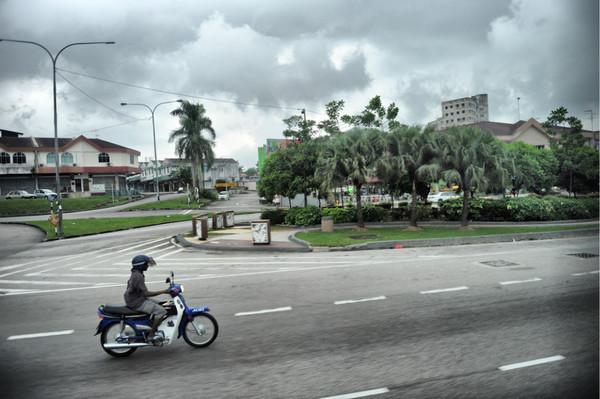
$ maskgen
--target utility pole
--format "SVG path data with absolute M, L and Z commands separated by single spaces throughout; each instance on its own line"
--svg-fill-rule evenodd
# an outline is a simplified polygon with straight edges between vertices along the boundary
M 592 109 L 588 109 L 590 110 L 585 110 L 584 113 L 589 113 L 590 115 L 590 119 L 591 123 L 590 130 L 592 131 L 594 130 L 593 115 L 594 113 Z

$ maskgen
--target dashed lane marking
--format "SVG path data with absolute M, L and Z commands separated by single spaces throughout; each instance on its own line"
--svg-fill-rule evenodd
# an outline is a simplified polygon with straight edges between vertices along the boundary
M 507 371 L 515 369 L 533 366 L 562 360 L 566 358 L 561 355 L 554 356 L 543 358 L 517 363 L 502 366 L 498 367 L 501 371 Z
M 0 284 L 20 284 L 43 285 L 90 285 L 94 283 L 87 282 L 75 282 L 53 281 L 45 281 L 25 280 L 0 280 Z
M 64 331 L 47 332 L 31 334 L 19 335 L 10 336 L 6 339 L 9 340 L 16 340 L 25 339 L 40 338 L 52 336 L 64 335 L 68 335 L 72 334 L 75 330 L 62 330 Z
M 455 287 L 443 289 L 439 289 L 424 291 L 420 291 L 421 294 L 431 294 L 449 292 L 465 290 L 469 290 L 467 286 L 461 286 L 459 287 Z
M 537 277 L 529 279 L 523 280 L 506 281 L 498 283 L 502 285 L 509 285 L 520 284 L 524 283 L 537 282 L 542 281 L 542 279 Z
M 243 316 L 254 315 L 270 313 L 278 312 L 291 311 L 293 307 L 287 306 L 289 307 L 283 307 L 272 309 L 268 309 L 256 311 L 242 312 L 240 312 L 233 315 L 235 316 Z
M 388 299 L 384 296 L 379 296 L 377 297 L 367 298 L 355 300 L 345 300 L 335 301 L 334 304 L 337 305 L 350 304 L 366 302 L 383 300 Z
M 389 388 L 379 388 L 370 390 L 351 393 L 344 394 L 340 395 L 324 397 L 320 399 L 353 399 L 384 394 L 389 392 Z

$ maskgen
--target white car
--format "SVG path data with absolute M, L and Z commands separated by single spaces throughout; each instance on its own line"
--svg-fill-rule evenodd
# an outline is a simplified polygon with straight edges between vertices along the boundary
M 427 201 L 433 203 L 431 204 L 436 204 L 440 201 L 457 198 L 460 198 L 461 196 L 453 192 L 439 192 L 435 193 L 430 193 L 427 198 Z
M 24 190 L 14 190 L 16 191 L 12 191 L 7 194 L 6 193 L 5 199 L 34 199 L 37 197 L 33 194 L 31 194 Z
M 229 193 L 227 191 L 223 191 L 218 193 L 218 199 L 221 200 L 229 200 Z
M 36 189 L 38 190 L 34 190 L 33 194 L 38 198 L 46 198 L 49 200 L 54 200 L 57 198 L 57 194 L 51 190 L 47 189 Z

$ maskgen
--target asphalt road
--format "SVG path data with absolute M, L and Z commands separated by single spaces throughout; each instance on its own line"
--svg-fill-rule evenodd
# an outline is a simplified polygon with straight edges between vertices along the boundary
M 170 243 L 167 232 L 158 230 L 142 236 L 116 234 L 44 244 L 0 261 L 0 379 L 3 398 L 126 397 L 168 396 L 222 398 L 321 398 L 325 397 L 424 398 L 598 398 L 598 257 L 582 258 L 571 254 L 599 254 L 598 237 L 498 244 L 356 252 L 276 255 L 206 253 L 186 250 Z M 160 264 L 148 273 L 149 288 L 162 288 L 166 274 L 174 269 L 177 279 L 185 285 L 188 304 L 210 306 L 222 329 L 216 342 L 207 349 L 193 349 L 180 340 L 165 348 L 146 348 L 125 359 L 114 359 L 103 353 L 93 332 L 98 321 L 95 312 L 100 303 L 120 303 L 132 255 L 141 252 L 150 253 Z M 22 335 L 63 331 L 62 335 L 28 338 Z

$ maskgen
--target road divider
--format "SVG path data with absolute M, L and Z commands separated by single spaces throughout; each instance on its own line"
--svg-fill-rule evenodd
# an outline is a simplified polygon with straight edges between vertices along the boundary
M 62 330 L 64 331 L 47 332 L 30 334 L 10 336 L 6 339 L 10 341 L 13 340 L 29 339 L 38 338 L 42 338 L 46 337 L 64 335 L 68 335 L 72 334 L 75 330 Z
M 547 363 L 559 361 L 565 359 L 565 357 L 561 355 L 554 356 L 543 358 L 528 361 L 501 366 L 498 368 L 502 371 L 507 371 L 515 369 L 533 366 Z
M 255 311 L 243 312 L 237 313 L 233 316 L 241 316 L 256 315 L 270 313 L 278 312 L 291 311 L 293 307 L 282 307 L 280 308 L 270 309 Z

